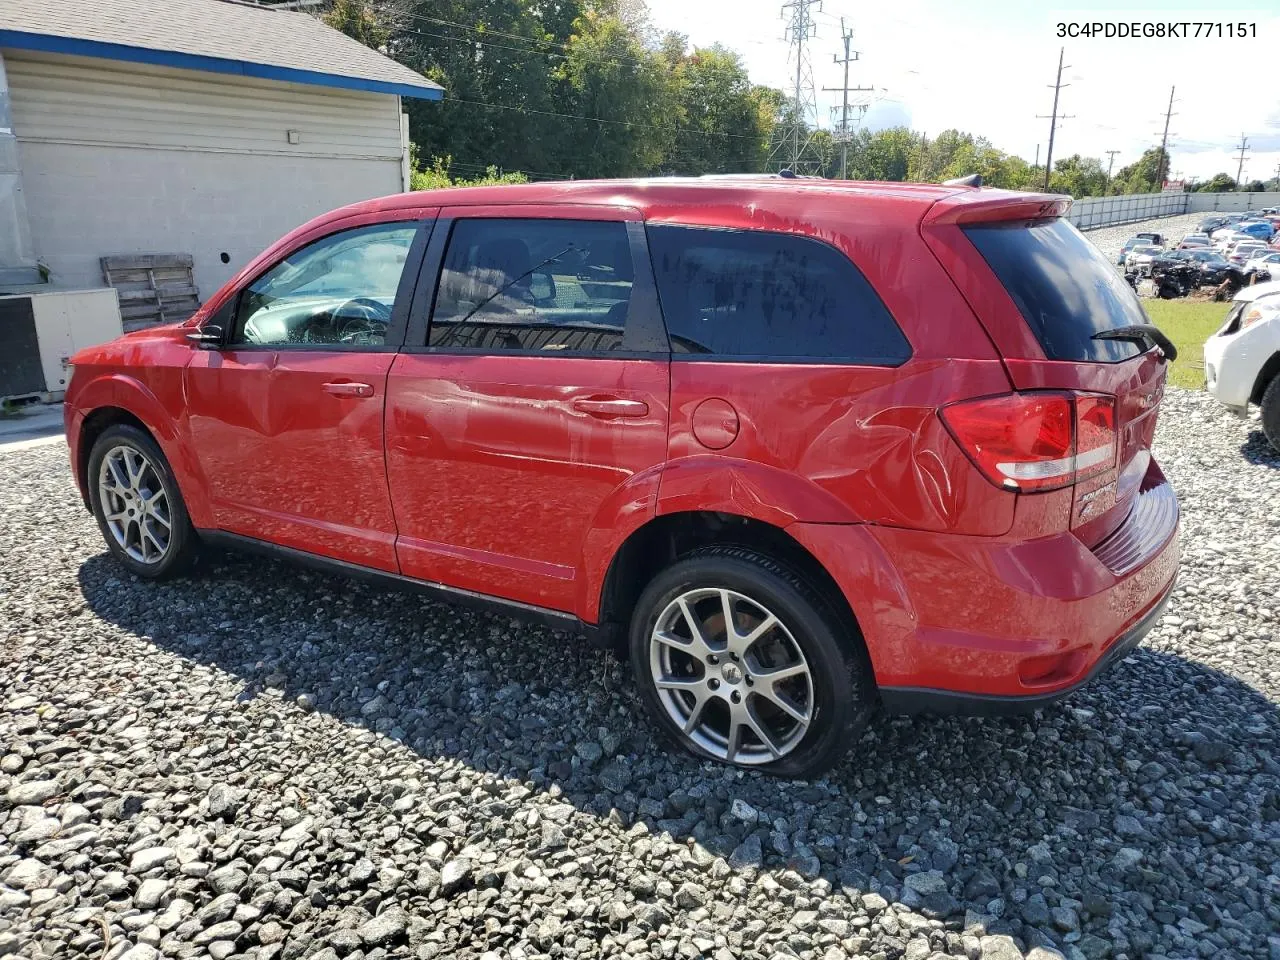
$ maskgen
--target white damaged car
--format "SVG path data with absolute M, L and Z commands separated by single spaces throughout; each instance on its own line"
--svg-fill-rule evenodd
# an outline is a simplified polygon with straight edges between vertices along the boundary
M 1280 451 L 1280 280 L 1243 287 L 1236 296 L 1224 324 L 1204 345 L 1204 355 L 1207 389 L 1216 398 L 1239 415 L 1246 415 L 1250 403 L 1261 406 L 1263 430 L 1272 446 Z

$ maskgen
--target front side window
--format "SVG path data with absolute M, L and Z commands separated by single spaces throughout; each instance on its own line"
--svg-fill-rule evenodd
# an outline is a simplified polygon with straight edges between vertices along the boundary
M 897 365 L 911 356 L 908 341 L 867 279 L 843 253 L 828 244 L 797 235 L 654 224 L 647 229 L 659 295 L 673 354 L 691 354 L 750 360 L 796 360 Z
M 248 285 L 240 296 L 231 343 L 247 345 L 326 345 L 351 348 L 384 345 L 400 280 L 418 227 L 415 223 L 397 222 L 356 228 L 333 234 L 296 251 Z
M 621 349 L 632 291 L 633 263 L 624 222 L 539 219 L 461 219 L 454 225 L 445 256 L 430 327 L 429 343 L 431 347 L 475 350 L 591 353 Z

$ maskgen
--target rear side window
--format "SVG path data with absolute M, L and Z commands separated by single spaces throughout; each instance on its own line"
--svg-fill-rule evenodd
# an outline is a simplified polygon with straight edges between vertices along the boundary
M 652 225 L 646 229 L 661 303 L 673 353 L 745 360 L 796 360 L 898 365 L 910 357 L 909 343 L 868 281 L 845 255 L 825 243 L 798 236 L 777 233 L 663 225 Z
M 1132 288 L 1090 241 L 1064 219 L 1035 223 L 987 224 L 964 227 L 964 232 L 986 260 L 1020 310 L 1050 360 L 1085 362 L 1116 362 L 1141 354 L 1142 346 L 1129 341 L 1091 339 L 1099 332 L 1149 322 Z
M 633 262 L 626 227 L 622 222 L 539 219 L 461 219 L 454 225 L 447 249 L 430 327 L 429 346 L 441 348 L 487 351 L 594 353 L 621 349 L 632 292 Z

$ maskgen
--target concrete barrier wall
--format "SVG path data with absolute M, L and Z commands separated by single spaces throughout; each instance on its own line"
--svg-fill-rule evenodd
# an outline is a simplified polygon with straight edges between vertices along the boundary
M 1232 212 L 1240 212 L 1267 207 L 1280 206 L 1280 192 L 1268 192 L 1264 193 L 1194 193 L 1186 195 L 1191 199 L 1187 212 L 1211 212 L 1215 211 Z
M 1189 213 L 1210 212 L 1241 212 L 1272 206 L 1280 206 L 1280 192 L 1253 193 L 1241 192 L 1223 193 L 1161 193 L 1082 198 L 1074 201 L 1068 219 L 1080 229 L 1085 230 Z
M 1081 198 L 1073 202 L 1068 219 L 1080 229 L 1085 230 L 1182 214 L 1187 212 L 1189 194 L 1181 193 L 1144 194 Z

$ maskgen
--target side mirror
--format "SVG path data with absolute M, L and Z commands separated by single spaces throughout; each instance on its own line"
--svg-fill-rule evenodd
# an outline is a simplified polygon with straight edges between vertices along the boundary
M 531 274 L 529 287 L 530 295 L 536 303 L 554 299 L 556 295 L 556 286 L 553 276 L 548 272 L 539 271 Z
M 207 324 L 186 334 L 186 339 L 200 346 L 209 348 L 218 346 L 223 342 L 224 332 L 221 326 L 214 324 Z

